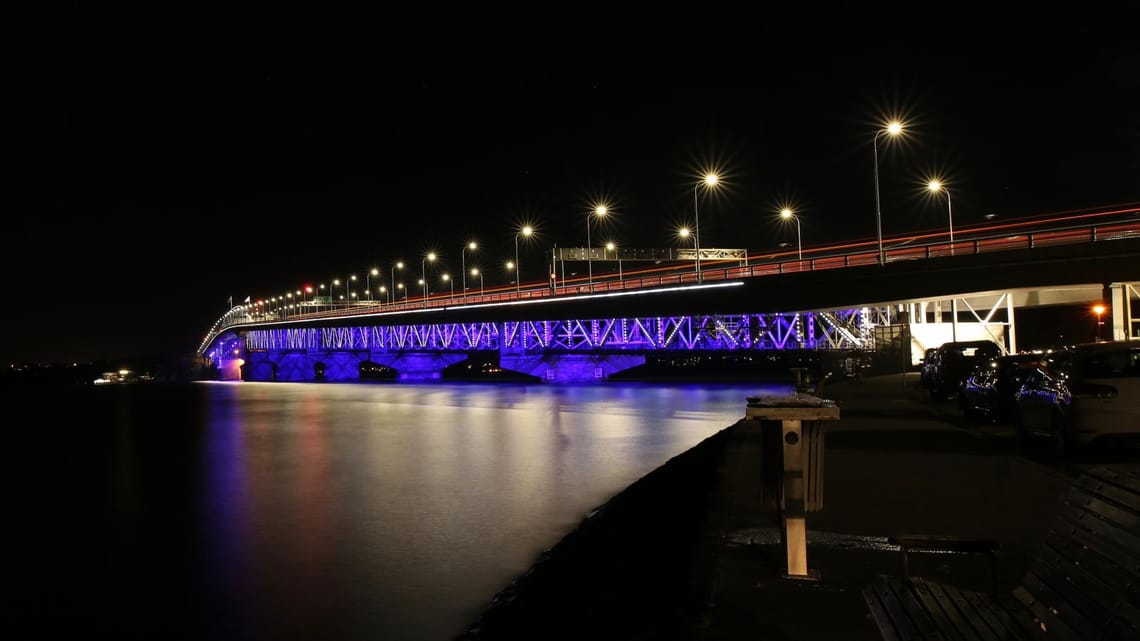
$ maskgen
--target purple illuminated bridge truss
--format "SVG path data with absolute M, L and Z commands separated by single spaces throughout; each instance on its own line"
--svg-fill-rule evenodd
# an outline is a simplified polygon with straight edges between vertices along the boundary
M 502 368 L 534 375 L 549 381 L 600 380 L 615 372 L 644 363 L 646 355 L 670 352 L 719 352 L 743 350 L 838 350 L 871 348 L 873 326 L 883 323 L 888 309 L 866 308 L 781 314 L 747 314 L 606 318 L 601 319 L 376 325 L 356 325 L 337 327 L 284 327 L 236 329 L 221 334 L 206 355 L 208 363 L 218 366 L 224 378 L 252 380 L 354 380 L 360 378 L 361 365 L 370 362 L 397 370 L 399 380 L 430 380 L 440 378 L 443 368 L 466 359 L 469 352 L 497 350 Z

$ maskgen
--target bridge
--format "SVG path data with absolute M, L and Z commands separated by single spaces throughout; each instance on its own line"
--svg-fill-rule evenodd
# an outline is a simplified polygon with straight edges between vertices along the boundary
M 354 301 L 338 305 L 327 299 L 298 300 L 296 305 L 236 305 L 214 323 L 198 348 L 202 359 L 228 380 L 357 380 L 368 367 L 394 369 L 400 381 L 440 379 L 444 369 L 477 354 L 494 354 L 501 368 L 557 382 L 606 379 L 615 372 L 645 363 L 648 355 L 748 354 L 780 350 L 868 351 L 891 355 L 892 362 L 914 363 L 926 347 L 952 340 L 991 338 L 1010 351 L 1018 351 L 1013 310 L 1024 306 L 1103 303 L 1110 338 L 1140 338 L 1140 321 L 1133 311 L 1140 284 L 1140 207 L 1124 207 L 958 229 L 951 241 L 943 231 L 884 238 L 882 253 L 873 240 L 758 255 L 713 249 L 661 265 L 590 276 L 469 291 L 430 294 L 403 300 Z

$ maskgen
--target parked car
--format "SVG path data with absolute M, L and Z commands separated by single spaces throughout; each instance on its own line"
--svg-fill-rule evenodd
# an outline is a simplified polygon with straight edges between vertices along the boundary
M 961 383 L 958 396 L 963 416 L 968 419 L 978 418 L 996 423 L 1013 423 L 1016 417 L 1016 394 L 1027 375 L 1034 371 L 1041 360 L 1046 355 L 1037 353 L 1022 353 L 999 356 L 989 360 L 975 368 Z
M 932 369 L 935 357 L 938 351 L 937 347 L 925 349 L 923 357 L 920 361 L 920 374 L 919 383 L 922 388 L 927 388 L 929 385 L 930 373 Z
M 994 341 L 986 340 L 949 342 L 941 345 L 933 356 L 926 385 L 930 398 L 935 400 L 956 397 L 962 381 L 979 365 L 1002 354 L 1002 347 Z
M 1102 437 L 1113 435 L 1127 435 L 1140 438 L 1140 341 L 1129 340 L 1083 344 L 1049 354 L 1034 371 L 1027 376 L 1015 396 L 1018 434 L 1025 441 L 1033 439 L 1048 439 L 1055 455 L 1061 456 L 1074 445 L 1082 445 Z

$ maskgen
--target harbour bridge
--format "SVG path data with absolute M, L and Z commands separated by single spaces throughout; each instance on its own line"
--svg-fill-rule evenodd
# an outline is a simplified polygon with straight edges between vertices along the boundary
M 951 237 L 941 231 L 850 243 L 764 254 L 729 249 L 613 251 L 600 248 L 571 248 L 551 253 L 551 280 L 486 289 L 428 293 L 403 299 L 335 301 L 315 296 L 275 305 L 253 303 L 233 306 L 208 330 L 197 351 L 226 380 L 269 381 L 357 380 L 371 367 L 394 371 L 398 380 L 438 380 L 445 369 L 479 355 L 493 354 L 497 367 L 554 382 L 595 381 L 646 362 L 647 356 L 748 355 L 787 350 L 890 352 L 892 361 L 911 365 L 927 348 L 947 341 L 990 338 L 1012 353 L 1018 350 L 1014 310 L 1022 307 L 1069 304 L 1101 305 L 1106 339 L 1140 338 L 1140 325 L 1135 310 L 1140 284 L 1140 207 L 1122 207 L 963 228 Z M 617 267 L 616 272 L 592 271 L 590 277 L 557 278 L 559 262 L 589 260 Z

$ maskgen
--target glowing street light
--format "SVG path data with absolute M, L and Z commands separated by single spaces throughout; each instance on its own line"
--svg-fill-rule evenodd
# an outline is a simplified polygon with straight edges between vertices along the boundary
M 719 182 L 719 177 L 714 173 L 707 173 L 694 187 L 694 217 L 695 221 L 694 234 L 694 239 L 696 255 L 695 268 L 698 282 L 701 281 L 700 251 L 699 236 L 699 222 L 698 191 L 703 185 L 706 190 L 715 188 Z
M 346 296 L 348 299 L 348 304 L 351 304 L 351 300 L 355 293 L 355 289 L 348 291 L 348 283 L 346 280 Z M 353 282 L 354 287 L 357 278 L 354 274 L 349 276 L 349 280 Z
M 374 267 L 366 274 L 366 289 L 369 302 L 372 300 L 372 295 L 370 283 L 370 276 L 379 276 L 379 270 Z
M 1097 315 L 1097 324 L 1095 340 L 1096 342 L 1100 342 L 1103 334 L 1102 329 L 1103 322 L 1102 317 L 1104 313 L 1107 309 L 1105 305 L 1101 304 L 1097 304 L 1093 306 L 1092 311 Z
M 676 231 L 679 238 L 684 239 L 688 239 L 693 236 L 692 231 L 686 227 L 682 227 Z
M 590 221 L 592 217 L 596 216 L 600 218 L 605 217 L 608 211 L 606 205 L 597 205 L 593 211 L 587 213 L 586 220 L 587 244 L 586 248 L 588 265 L 588 277 L 589 289 L 592 293 L 592 254 L 590 236 Z
M 477 268 L 472 268 L 469 273 L 473 276 L 479 276 L 480 282 L 480 296 L 482 297 L 484 294 L 484 280 L 482 272 Z
M 380 295 L 381 305 L 387 300 L 390 304 L 390 299 L 387 295 L 388 289 L 385 285 L 381 285 L 378 290 L 378 292 L 381 296 Z
M 426 275 L 426 262 L 435 262 L 437 255 L 433 252 L 429 252 L 421 262 L 421 278 L 418 282 L 423 285 L 423 296 L 426 303 L 428 296 L 428 291 Z
M 452 279 L 451 279 L 449 274 L 443 273 L 441 278 L 443 282 L 448 283 L 450 287 L 450 292 L 449 299 L 454 299 L 454 284 Z
M 464 254 L 467 249 L 473 250 L 477 249 L 477 244 L 473 241 L 467 244 L 461 251 L 461 268 L 462 290 L 462 297 L 465 302 L 467 289 L 466 286 L 466 272 Z
M 615 243 L 612 241 L 608 241 L 605 246 L 607 251 L 612 252 L 616 252 L 617 248 Z M 619 281 L 623 280 L 622 269 L 622 261 L 619 254 L 617 258 L 618 262 L 619 272 Z
M 883 248 L 881 216 L 880 193 L 879 187 L 878 150 L 878 145 L 879 137 L 885 134 L 889 135 L 893 137 L 900 135 L 903 131 L 903 124 L 897 121 L 891 121 L 877 131 L 873 139 L 874 165 L 874 178 L 876 209 L 876 220 L 878 244 L 879 261 L 881 265 L 885 263 L 885 256 Z
M 798 260 L 802 262 L 802 247 L 800 231 L 800 223 L 798 218 L 789 207 L 781 210 L 780 215 L 783 219 L 792 219 L 796 222 L 798 255 Z
M 950 193 L 944 184 L 939 179 L 932 179 L 927 186 L 928 190 L 934 193 L 941 191 L 946 192 L 948 211 L 949 223 L 950 254 L 954 255 L 954 237 L 952 211 Z
M 335 287 L 340 285 L 339 279 L 332 279 L 332 287 L 330 290 L 330 297 L 332 305 L 335 310 Z
M 391 271 L 391 289 L 393 297 L 395 297 L 397 288 L 395 281 L 395 271 L 404 269 L 404 263 L 401 261 L 397 261 L 394 265 Z
M 533 227 L 527 225 L 522 227 L 519 232 L 515 234 L 515 259 L 514 264 L 516 279 L 516 294 L 520 293 L 521 287 L 519 260 L 518 240 L 520 235 L 530 237 L 534 232 Z
M 399 290 L 404 290 L 404 299 L 406 302 L 407 298 L 408 292 L 403 282 L 396 284 L 396 288 Z M 394 292 L 394 296 L 399 297 L 397 296 L 399 295 Z

